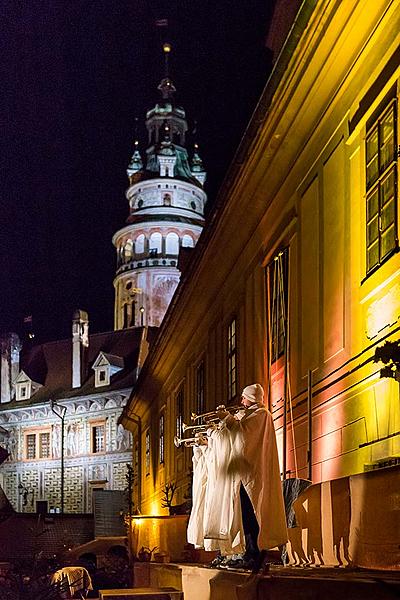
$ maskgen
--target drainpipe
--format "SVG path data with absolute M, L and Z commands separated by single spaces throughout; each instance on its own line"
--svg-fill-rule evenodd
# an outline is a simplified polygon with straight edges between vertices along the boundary
M 312 428 L 312 372 L 310 369 L 308 372 L 308 387 L 307 402 L 308 424 L 308 448 L 307 452 L 308 472 L 308 478 L 311 482 L 312 480 Z

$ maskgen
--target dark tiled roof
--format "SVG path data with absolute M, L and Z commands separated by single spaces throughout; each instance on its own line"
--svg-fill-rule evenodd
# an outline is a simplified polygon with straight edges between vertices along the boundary
M 29 400 L 11 402 L 0 405 L 0 410 L 27 406 L 52 399 L 71 398 L 132 387 L 135 381 L 136 371 L 138 364 L 140 345 L 143 329 L 140 327 L 102 333 L 93 334 L 89 336 L 89 347 L 85 349 L 86 375 L 80 388 L 72 389 L 72 339 L 51 342 L 32 347 L 28 351 L 21 353 L 20 370 L 24 371 L 32 380 L 43 385 Z M 110 385 L 96 388 L 94 382 L 94 372 L 92 367 L 100 352 L 119 358 L 124 367 L 121 371 L 112 376 Z M 158 328 L 148 328 L 147 338 L 150 344 L 157 334 Z
M 43 558 L 49 558 L 59 554 L 68 548 L 85 544 L 93 539 L 94 528 L 92 515 L 54 515 L 39 520 L 36 514 L 26 514 L 16 513 L 0 524 L 0 561 L 7 561 L 13 563 L 33 560 L 34 555 L 41 551 Z

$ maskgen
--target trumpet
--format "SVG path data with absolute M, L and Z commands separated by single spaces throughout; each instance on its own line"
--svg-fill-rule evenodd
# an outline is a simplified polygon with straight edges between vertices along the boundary
M 178 448 L 183 444 L 187 447 L 192 446 L 196 446 L 205 445 L 207 439 L 205 435 L 200 435 L 195 437 L 189 438 L 179 438 L 178 436 L 174 436 L 174 445 Z
M 197 414 L 193 412 L 191 414 L 191 420 L 196 421 L 200 419 L 205 419 L 209 421 L 218 421 L 219 419 L 217 415 L 217 411 L 226 411 L 234 414 L 239 411 L 244 409 L 243 405 L 235 405 L 226 407 L 225 405 L 220 405 L 215 409 L 216 410 L 201 414 Z
M 194 430 L 198 432 L 204 432 L 208 429 L 214 426 L 214 423 L 197 424 L 193 425 L 188 425 L 184 423 L 182 425 L 182 431 L 185 432 L 189 430 Z

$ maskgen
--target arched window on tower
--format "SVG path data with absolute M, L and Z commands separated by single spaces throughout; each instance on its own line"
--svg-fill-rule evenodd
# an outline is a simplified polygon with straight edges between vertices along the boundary
M 143 254 L 144 252 L 144 246 L 145 238 L 144 234 L 140 234 L 136 239 L 135 246 L 135 254 L 138 255 Z
M 124 250 L 124 262 L 129 262 L 131 259 L 132 261 L 133 253 L 133 244 L 132 240 L 128 240 L 125 245 Z
M 190 235 L 186 234 L 185 234 L 182 239 L 182 247 L 194 247 L 194 241 L 192 237 Z
M 169 254 L 177 255 L 179 252 L 179 238 L 177 234 L 172 232 L 167 234 L 166 241 L 166 253 Z
M 123 328 L 127 328 L 128 326 L 128 305 L 129 304 L 125 303 L 123 305 Z
M 157 232 L 153 232 L 150 237 L 150 241 L 149 245 L 150 253 L 154 253 L 161 254 L 162 250 L 162 238 L 161 233 Z

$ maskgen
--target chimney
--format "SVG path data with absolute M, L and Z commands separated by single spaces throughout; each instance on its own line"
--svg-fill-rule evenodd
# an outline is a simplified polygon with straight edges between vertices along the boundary
M 13 384 L 19 373 L 20 367 L 20 353 L 22 346 L 19 338 L 16 333 L 8 333 L 1 337 L 0 341 L 1 359 L 1 368 L 0 372 L 1 384 L 1 403 L 11 402 L 14 394 Z
M 85 370 L 85 350 L 89 345 L 89 324 L 87 312 L 82 310 L 76 310 L 73 315 L 72 330 L 72 388 L 77 388 L 81 386 Z

